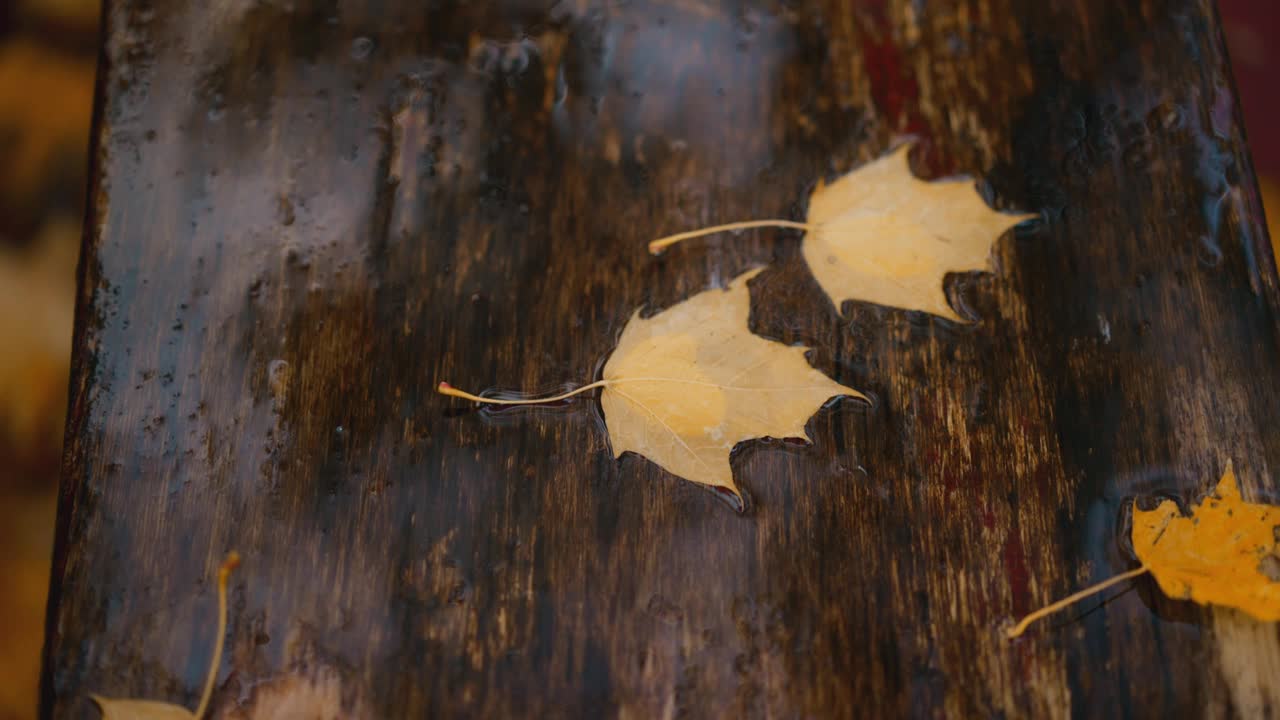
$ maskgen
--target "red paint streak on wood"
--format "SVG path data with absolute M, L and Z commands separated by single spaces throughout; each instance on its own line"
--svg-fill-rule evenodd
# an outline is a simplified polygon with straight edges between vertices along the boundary
M 1037 658 L 1036 654 L 1031 650 L 1033 646 L 1027 643 L 1022 643 L 1015 646 L 1014 652 L 1018 655 L 1019 661 L 1016 665 L 1018 669 L 1019 678 L 1024 686 L 1031 681 L 1032 674 L 1031 672 L 1036 662 Z
M 990 530 L 994 530 L 996 523 L 996 517 L 991 505 L 984 505 L 981 511 L 981 521 L 985 529 Z
M 930 128 L 919 110 L 919 85 L 901 49 L 895 41 L 892 24 L 885 0 L 876 0 L 865 5 L 864 12 L 870 23 L 859 24 L 859 40 L 863 62 L 870 80 L 872 98 L 881 115 L 888 121 L 895 133 L 914 135 L 920 139 L 921 145 L 915 154 L 927 175 L 940 175 L 941 168 L 935 167 L 937 159 L 933 157 Z
M 1280 4 L 1272 0 L 1219 0 L 1223 29 L 1229 49 L 1232 69 L 1238 89 L 1250 146 L 1258 170 L 1264 174 L 1280 175 L 1280 133 L 1275 130 L 1280 120 L 1280 94 L 1274 91 L 1274 74 L 1280 67 Z
M 1029 612 L 1029 577 L 1026 565 L 1024 549 L 1015 527 L 1010 532 L 1006 539 L 1003 551 L 1003 561 L 1012 597 L 1012 613 L 1017 616 L 1023 616 Z

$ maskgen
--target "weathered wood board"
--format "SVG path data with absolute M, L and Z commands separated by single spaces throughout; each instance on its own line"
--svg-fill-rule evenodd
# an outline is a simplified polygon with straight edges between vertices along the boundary
M 1001 629 L 1012 618 L 1135 564 L 1124 533 L 1133 498 L 1195 497 L 1233 460 L 1247 495 L 1280 503 L 1280 290 L 1211 1 L 1009 0 L 505 2 L 112 0 L 108 5 L 47 650 L 43 710 L 50 717 L 94 717 L 89 692 L 195 704 L 213 638 L 214 570 L 229 548 L 245 557 L 233 584 L 228 649 L 212 704 L 214 717 L 262 717 L 271 703 L 314 703 L 346 717 L 890 717 L 1252 717 L 1280 713 L 1280 630 L 1162 596 L 1149 578 L 1084 604 L 1010 644 Z M 639 457 L 612 458 L 596 399 L 492 413 L 433 393 L 435 383 L 545 391 L 592 380 L 636 307 L 658 310 L 766 263 L 752 287 L 754 332 L 812 348 L 812 365 L 876 403 L 835 402 L 810 421 L 813 445 L 760 441 L 741 445 L 732 463 L 752 502 L 745 514 Z M 651 258 L 644 245 L 656 235 L 729 220 L 803 216 L 810 189 L 880 154 L 903 133 L 921 138 L 914 165 L 921 176 L 972 173 L 994 206 L 1040 213 L 994 246 L 998 274 L 951 277 L 950 293 L 977 321 L 969 325 L 856 303 L 833 308 L 805 266 L 794 230 L 711 237 Z

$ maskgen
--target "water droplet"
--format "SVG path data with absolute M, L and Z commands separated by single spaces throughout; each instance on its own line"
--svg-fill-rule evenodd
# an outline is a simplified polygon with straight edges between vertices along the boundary
M 273 399 L 277 402 L 284 402 L 287 396 L 288 385 L 291 375 L 291 368 L 285 360 L 275 359 L 268 364 L 267 372 L 268 388 Z
M 218 122 L 224 117 L 226 108 L 224 96 L 220 93 L 214 93 L 211 100 L 211 105 L 207 113 L 207 117 L 210 122 Z
M 371 54 L 375 46 L 374 41 L 370 38 L 365 36 L 361 36 L 354 39 L 351 44 L 350 55 L 354 60 L 361 61 L 366 60 Z
M 1148 113 L 1145 120 L 1148 131 L 1171 131 L 1179 129 L 1183 123 L 1183 114 L 1181 108 L 1168 100 L 1159 104 Z
M 1197 255 L 1200 263 L 1208 267 L 1216 267 L 1222 262 L 1223 256 L 1223 251 L 1215 239 L 1207 235 L 1202 235 L 1199 239 L 1199 249 Z
M 655 595 L 651 597 L 647 607 L 647 611 L 660 621 L 667 625 L 673 626 L 679 624 L 683 618 L 683 614 L 678 606 L 677 606 L 669 599 L 662 595 Z
M 278 208 L 281 224 L 285 226 L 291 226 L 295 221 L 296 217 L 293 202 L 286 196 L 281 196 L 278 203 Z
M 716 486 L 711 488 L 717 497 L 719 499 L 733 509 L 737 514 L 745 514 L 750 505 L 748 497 L 744 490 L 739 494 L 728 488 Z

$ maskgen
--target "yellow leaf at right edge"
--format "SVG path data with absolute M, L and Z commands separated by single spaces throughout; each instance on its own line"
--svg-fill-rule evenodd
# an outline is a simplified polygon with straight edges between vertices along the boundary
M 1175 502 L 1166 500 L 1149 512 L 1134 507 L 1132 538 L 1136 555 L 1156 579 L 1162 591 L 1170 597 L 1237 608 L 1263 621 L 1280 621 L 1280 507 L 1248 503 L 1242 498 L 1233 469 L 1229 464 L 1214 493 L 1193 507 L 1191 516 L 1182 517 Z
M 185 708 L 167 703 L 143 700 L 119 699 L 106 698 L 94 695 L 93 699 L 101 710 L 104 720 L 191 720 L 195 717 L 193 713 Z

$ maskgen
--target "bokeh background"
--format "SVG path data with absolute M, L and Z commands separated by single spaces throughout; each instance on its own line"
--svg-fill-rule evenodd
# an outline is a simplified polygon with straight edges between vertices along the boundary
M 74 305 L 75 274 L 86 185 L 87 149 L 92 110 L 97 38 L 98 0 L 0 0 L 0 720 L 24 720 L 35 717 L 44 612 L 54 527 L 55 497 L 67 387 Z
M 53 538 L 56 495 L 74 311 L 75 270 L 81 234 L 98 35 L 99 0 L 0 0 L 0 720 L 24 720 L 35 717 L 46 593 Z M 1273 242 L 1280 236 L 1280 96 L 1274 89 L 1276 73 L 1280 72 L 1280 0 L 1218 0 L 1244 110 L 1246 127 L 1263 191 Z

